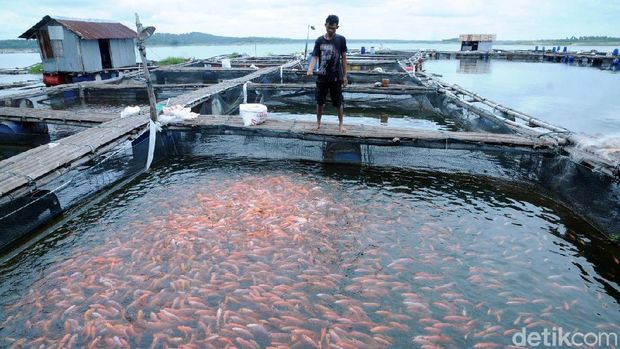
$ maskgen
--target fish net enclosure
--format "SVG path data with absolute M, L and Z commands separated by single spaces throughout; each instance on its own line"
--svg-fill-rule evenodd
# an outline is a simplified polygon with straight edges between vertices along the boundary
M 610 211 L 610 206 L 620 202 L 620 183 L 606 174 L 593 172 L 591 168 L 576 163 L 571 157 L 552 151 L 538 151 L 489 146 L 470 150 L 465 146 L 447 142 L 441 145 L 397 146 L 383 146 L 353 142 L 307 141 L 258 136 L 224 136 L 201 133 L 179 132 L 173 139 L 179 140 L 189 146 L 182 148 L 194 155 L 218 155 L 273 159 L 303 160 L 351 163 L 369 167 L 419 169 L 437 171 L 445 173 L 458 173 L 497 179 L 516 186 L 538 191 L 562 203 L 599 228 L 615 240 L 619 237 L 619 213 Z
M 241 58 L 232 61 L 245 67 L 222 70 L 220 59 L 153 71 L 157 102 L 183 105 L 211 120 L 233 120 L 214 125 L 206 119 L 166 124 L 156 133 L 153 164 L 146 170 L 149 154 L 148 131 L 117 139 L 82 162 L 59 170 L 47 181 L 32 181 L 23 193 L 1 197 L 0 212 L 0 347 L 301 348 L 498 348 L 519 345 L 517 335 L 552 330 L 617 333 L 620 329 L 620 246 L 620 184 L 618 178 L 586 164 L 545 137 L 527 136 L 525 143 L 492 142 L 460 136 L 467 131 L 484 131 L 486 135 L 518 135 L 517 130 L 492 115 L 493 109 L 479 113 L 447 96 L 447 90 L 420 85 L 409 73 L 396 72 L 401 65 L 377 56 L 354 63 L 349 88 L 345 92 L 345 122 L 350 134 L 333 133 L 306 132 L 308 125 L 314 126 L 314 84 L 301 66 L 273 71 L 240 84 L 241 79 L 264 64 L 285 64 L 291 57 Z M 14 101 L 9 104 L 93 112 L 111 104 L 110 114 L 126 106 L 147 104 L 142 80 L 137 77 L 119 84 L 84 86 Z M 270 128 L 240 126 L 239 105 L 246 102 L 266 104 L 274 121 Z M 378 133 L 388 124 L 393 132 L 415 127 L 421 137 L 355 136 L 359 128 Z M 326 106 L 324 123 L 336 121 L 334 108 Z M 304 124 L 295 130 L 282 121 Z
M 550 197 L 566 205 L 613 239 L 619 239 L 620 213 L 609 209 L 620 202 L 620 195 L 617 180 L 578 163 L 558 150 L 525 150 L 506 146 L 470 147 L 462 144 L 417 142 L 411 146 L 386 146 L 366 143 L 362 140 L 337 142 L 325 141 L 295 140 L 262 136 L 226 136 L 198 131 L 194 132 L 176 131 L 172 129 L 159 133 L 156 157 L 188 154 L 204 156 L 223 154 L 242 157 L 352 163 L 373 167 L 420 169 L 452 173 L 461 173 L 498 179 L 527 188 L 537 188 Z M 64 210 L 116 183 L 141 172 L 145 159 L 145 142 L 142 138 L 139 143 L 127 143 L 112 155 L 104 155 L 64 174 L 57 179 L 23 197 L 10 198 L 2 207 L 2 226 L 5 243 L 49 221 Z M 389 117 L 430 120 L 439 129 L 462 131 L 482 131 L 494 133 L 515 133 L 500 121 L 483 117 L 451 102 L 446 96 L 429 90 L 420 90 L 405 73 L 365 72 L 357 75 L 359 89 L 344 93 L 346 110 L 376 118 Z M 192 110 L 207 115 L 238 115 L 241 102 L 261 103 L 278 112 L 272 117 L 287 116 L 294 119 L 302 114 L 312 118 L 315 93 L 303 71 L 281 70 L 262 76 L 249 84 L 223 89 L 197 104 Z M 70 90 L 44 97 L 28 98 L 34 104 L 47 104 L 53 109 L 94 110 L 88 105 L 121 106 L 146 103 L 146 96 L 141 87 L 133 87 L 131 81 L 128 85 L 116 85 Z M 367 84 L 389 76 L 402 90 L 386 90 Z M 163 87 L 156 92 L 158 101 L 163 102 L 178 95 L 182 90 Z M 182 83 L 165 74 L 157 78 L 167 83 Z M 19 226 L 15 223 L 23 220 L 34 223 Z M 333 113 L 332 107 L 328 105 L 325 113 Z M 346 115 L 346 120 L 357 119 Z M 441 124 L 449 119 L 450 124 Z
M 280 347 L 410 347 L 423 346 L 472 347 L 506 347 L 522 328 L 541 331 L 551 325 L 576 330 L 616 331 L 617 321 L 617 278 L 619 265 L 613 260 L 617 250 L 568 210 L 543 197 L 539 185 L 532 186 L 567 163 L 555 154 L 494 149 L 415 148 L 297 140 L 269 137 L 224 135 L 168 130 L 159 134 L 159 161 L 146 173 L 124 179 L 123 169 L 135 161 L 141 173 L 146 158 L 126 144 L 115 150 L 116 155 L 82 173 L 92 181 L 74 188 L 89 188 L 105 181 L 118 184 L 50 230 L 49 235 L 0 266 L 1 346 L 15 345 L 157 347 L 192 345 L 217 348 L 229 345 L 257 348 Z M 145 147 L 138 139 L 135 148 Z
M 112 149 L 80 165 L 68 170 L 40 187 L 33 180 L 28 193 L 17 196 L 10 195 L 4 196 L 0 206 L 0 250 L 6 253 L 16 253 L 9 247 L 14 246 L 20 247 L 21 243 L 29 241 L 25 246 L 43 237 L 50 231 L 48 225 L 63 217 L 71 216 L 77 210 L 84 206 L 101 199 L 108 192 L 116 190 L 133 177 L 144 172 L 145 168 L 148 144 L 148 137 L 143 136 L 135 140 L 123 142 Z M 174 141 L 170 149 L 164 143 L 167 136 L 158 137 L 156 148 L 159 157 L 168 155 L 170 151 L 174 151 Z M 37 231 L 42 233 L 38 236 L 30 234 Z

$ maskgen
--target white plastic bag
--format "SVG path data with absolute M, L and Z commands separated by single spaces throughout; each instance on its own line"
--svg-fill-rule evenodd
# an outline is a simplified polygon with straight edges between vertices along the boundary
M 124 108 L 120 116 L 122 118 L 133 115 L 138 114 L 140 111 L 140 107 L 138 106 L 129 106 L 125 108 Z
M 162 124 L 166 124 L 172 122 L 180 122 L 184 120 L 189 120 L 198 117 L 198 113 L 191 112 L 191 108 L 185 108 L 180 105 L 172 105 L 174 106 L 164 107 L 162 114 L 157 118 Z

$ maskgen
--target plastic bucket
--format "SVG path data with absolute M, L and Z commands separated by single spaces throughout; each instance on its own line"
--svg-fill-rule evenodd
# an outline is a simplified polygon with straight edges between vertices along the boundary
M 268 110 L 266 105 L 255 103 L 249 103 L 247 104 L 242 104 L 239 106 L 240 114 L 243 120 L 244 126 L 248 126 L 257 125 L 263 123 L 266 119 L 268 114 Z

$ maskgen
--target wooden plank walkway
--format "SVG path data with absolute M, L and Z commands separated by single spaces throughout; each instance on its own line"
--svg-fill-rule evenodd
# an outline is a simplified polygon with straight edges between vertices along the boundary
M 19 81 L 7 83 L 0 83 L 0 90 L 7 89 L 17 88 L 31 86 L 35 86 L 43 83 L 42 82 L 41 80 L 27 80 L 25 81 Z
M 391 84 L 387 87 L 377 87 L 372 84 L 351 84 L 344 88 L 343 87 L 343 92 L 355 93 L 376 94 L 409 95 L 415 95 L 432 93 L 437 91 L 438 89 L 424 86 L 404 85 Z M 248 83 L 248 89 L 257 90 L 295 91 L 306 89 L 315 91 L 316 87 L 315 83 L 301 84 L 294 84 L 290 83 L 282 84 L 266 84 Z
M 474 132 L 462 132 L 442 131 L 362 125 L 345 125 L 346 133 L 339 132 L 337 123 L 323 122 L 320 130 L 316 130 L 315 122 L 288 120 L 268 119 L 264 124 L 248 127 L 244 126 L 240 116 L 218 115 L 203 115 L 195 119 L 169 124 L 169 128 L 179 130 L 195 130 L 212 134 L 241 135 L 247 135 L 322 141 L 347 141 L 363 144 L 386 145 L 419 146 L 447 149 L 480 149 L 486 147 L 502 147 L 514 149 L 518 148 L 532 150 L 546 150 L 555 149 L 558 145 L 555 141 L 536 138 L 505 134 L 497 134 Z
M 42 122 L 58 124 L 64 124 L 78 126 L 91 126 L 100 124 L 111 120 L 120 118 L 120 114 L 83 112 L 76 112 L 60 110 L 26 108 L 6 107 L 0 107 L 0 120 L 4 120 L 20 122 Z
M 122 142 L 138 135 L 145 130 L 149 119 L 148 114 L 144 112 L 138 115 L 124 118 L 115 118 L 53 143 L 40 146 L 4 160 L 0 162 L 0 202 L 7 200 L 32 191 L 56 178 L 71 169 L 116 146 Z M 242 78 L 232 80 L 195 91 L 175 98 L 174 103 L 189 106 L 208 99 L 211 95 L 239 85 L 263 75 L 277 71 L 280 67 L 274 67 L 259 70 Z M 12 108 L 4 109 L 4 114 L 14 115 L 13 118 L 23 118 L 29 113 L 35 113 L 32 119 L 42 120 L 49 111 L 38 113 L 36 109 L 24 108 L 20 111 L 16 111 Z M 59 120 L 74 117 L 75 113 L 62 113 L 55 116 L 46 115 L 49 118 Z M 97 115 L 90 118 L 90 122 L 104 121 L 105 115 Z M 298 62 L 290 62 L 291 65 Z
M 534 61 L 549 60 L 558 62 L 564 57 L 572 57 L 575 61 L 584 60 L 590 63 L 597 61 L 603 64 L 608 64 L 618 57 L 604 55 L 601 52 L 594 54 L 587 52 L 544 52 L 540 51 L 536 52 L 532 51 L 513 51 L 501 50 L 489 52 L 471 51 L 443 51 L 425 50 L 424 53 L 435 58 L 470 58 L 487 57 L 497 59 L 502 59 L 516 61 Z
M 35 88 L 27 91 L 23 91 L 8 95 L 0 96 L 0 104 L 9 102 L 16 99 L 23 99 L 46 94 L 52 94 L 59 93 L 64 91 L 71 90 L 93 86 L 97 86 L 103 84 L 112 84 L 120 82 L 124 78 L 128 77 L 128 74 L 123 77 L 119 77 L 105 80 L 97 81 L 87 81 L 61 85 L 49 87 L 45 87 Z M 134 72 L 133 74 L 138 74 Z
M 191 92 L 171 99 L 170 101 L 170 105 L 175 105 L 177 104 L 192 108 L 205 101 L 212 95 L 220 92 L 243 84 L 246 82 L 254 80 L 266 74 L 273 73 L 279 71 L 280 66 L 263 68 L 240 78 L 225 81 L 216 85 L 211 86 L 199 89 Z M 299 63 L 297 60 L 286 64 L 282 65 L 283 69 L 291 67 Z
M 124 141 L 140 134 L 144 129 L 149 119 L 147 115 L 142 114 L 134 116 L 108 121 L 55 142 L 37 147 L 7 159 L 0 161 L 0 197 L 5 198 L 10 195 L 16 197 L 43 185 L 71 169 L 114 147 Z

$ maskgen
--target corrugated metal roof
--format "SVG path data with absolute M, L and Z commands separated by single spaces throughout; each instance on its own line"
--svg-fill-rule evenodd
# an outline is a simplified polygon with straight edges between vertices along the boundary
M 37 30 L 42 26 L 48 23 L 49 21 L 54 20 L 77 35 L 82 39 L 86 40 L 107 39 L 130 39 L 137 38 L 136 32 L 120 23 L 106 22 L 97 22 L 85 20 L 72 20 L 57 18 L 53 18 L 49 16 L 45 16 L 43 19 L 19 37 L 29 39 L 34 38 Z

